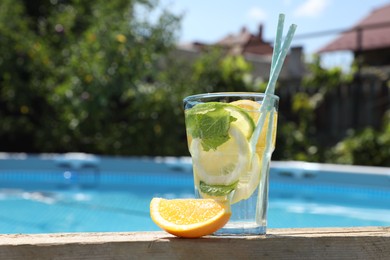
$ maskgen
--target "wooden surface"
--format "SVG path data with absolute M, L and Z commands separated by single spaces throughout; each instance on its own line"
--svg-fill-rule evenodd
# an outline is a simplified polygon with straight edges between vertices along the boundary
M 197 239 L 183 239 L 174 237 L 164 232 L 107 233 L 81 233 L 22 235 L 24 234 L 0 235 L 0 259 L 14 260 L 35 259 L 135 259 L 220 259 L 386 259 L 390 259 L 390 227 L 365 227 L 366 228 L 298 229 L 269 229 L 267 236 L 249 237 L 208 237 Z

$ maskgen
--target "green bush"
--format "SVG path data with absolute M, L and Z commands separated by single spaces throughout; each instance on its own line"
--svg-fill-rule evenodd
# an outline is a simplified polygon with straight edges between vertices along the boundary
M 224 57 L 219 49 L 203 55 L 193 64 L 171 55 L 176 39 L 180 18 L 158 6 L 158 2 L 150 0 L 74 1 L 39 1 L 5 0 L 0 2 L 0 113 L 1 122 L 0 133 L 0 150 L 11 152 L 65 152 L 76 151 L 100 154 L 141 155 L 188 155 L 186 141 L 182 100 L 187 95 L 208 91 L 245 91 L 250 84 L 250 67 L 242 57 Z M 152 11 L 159 11 L 153 20 L 149 20 L 148 15 Z
M 315 124 L 316 118 L 316 111 L 322 103 L 329 92 L 343 84 L 348 82 L 352 79 L 349 74 L 344 74 L 340 68 L 324 69 L 321 65 L 319 56 L 315 56 L 312 62 L 307 64 L 307 74 L 303 79 L 300 88 L 300 92 L 295 93 L 291 98 L 291 107 L 286 111 L 281 111 L 278 124 L 278 132 L 276 149 L 272 158 L 276 160 L 297 160 L 315 162 L 320 162 L 324 160 L 326 151 L 331 147 L 323 145 L 318 138 L 319 132 Z M 289 112 L 288 118 L 283 117 L 283 113 Z M 282 102 L 288 102 L 286 99 Z
M 154 0 L 131 0 L 91 1 L 67 0 L 63 1 L 43 0 L 2 0 L 0 6 L 0 151 L 39 153 L 78 151 L 99 154 L 164 156 L 188 155 L 185 131 L 182 99 L 188 95 L 208 92 L 231 91 L 262 91 L 265 85 L 252 77 L 250 64 L 241 56 L 230 56 L 218 48 L 207 48 L 193 63 L 175 54 L 174 49 L 181 18 L 165 10 Z M 320 142 L 315 124 L 316 111 L 330 91 L 351 81 L 351 74 L 345 74 L 338 68 L 328 70 L 321 67 L 318 56 L 308 67 L 309 73 L 302 81 L 301 92 L 293 95 L 287 117 L 279 112 L 277 146 L 272 159 L 279 160 L 302 160 L 307 161 L 390 166 L 390 121 L 385 119 L 383 129 L 375 130 L 370 128 L 357 132 L 352 131 L 348 137 L 333 147 Z M 148 14 L 153 11 L 154 20 L 150 20 Z
M 317 145 L 316 134 L 316 130 L 313 123 L 314 119 L 314 115 L 315 105 L 311 102 L 311 98 L 308 94 L 301 92 L 293 96 L 291 111 L 295 116 L 296 120 L 286 120 L 286 118 L 280 118 L 278 121 L 278 126 L 276 148 L 273 159 L 278 160 L 289 160 L 310 161 L 314 162 L 319 160 L 319 153 Z
M 0 2 L 0 117 L 2 122 L 0 130 L 0 150 L 15 152 L 59 152 L 76 151 L 111 154 L 127 154 L 158 153 L 164 145 L 155 142 L 160 133 L 157 121 L 161 112 L 169 110 L 170 104 L 163 108 L 154 102 L 167 103 L 161 100 L 167 91 L 156 86 L 150 86 L 146 83 L 157 76 L 159 60 L 169 52 L 174 45 L 180 18 L 162 10 L 155 23 L 150 22 L 137 11 L 142 8 L 152 10 L 157 8 L 155 1 L 134 0 L 90 1 L 21 1 L 5 0 Z
M 351 130 L 348 136 L 334 147 L 328 154 L 328 161 L 334 163 L 346 164 L 361 165 L 390 166 L 390 112 L 388 112 L 384 120 L 384 125 L 382 129 L 378 130 L 369 127 L 359 131 L 355 131 Z

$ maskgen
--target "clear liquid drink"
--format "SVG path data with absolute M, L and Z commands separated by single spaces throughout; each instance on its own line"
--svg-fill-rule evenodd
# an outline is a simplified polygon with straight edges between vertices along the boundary
M 277 121 L 278 97 L 274 95 L 267 95 L 256 93 L 211 93 L 191 96 L 184 99 L 187 138 L 189 150 L 192 158 L 195 190 L 196 197 L 228 201 L 231 205 L 232 215 L 226 226 L 215 233 L 219 235 L 258 235 L 266 233 L 267 219 L 268 190 L 269 168 L 272 153 L 275 148 Z

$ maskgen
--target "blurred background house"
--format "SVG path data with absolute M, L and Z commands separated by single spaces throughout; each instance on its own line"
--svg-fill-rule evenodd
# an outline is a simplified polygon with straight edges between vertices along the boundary
M 328 92 L 324 97 L 325 101 L 316 108 L 316 129 L 322 129 L 323 135 L 337 141 L 344 137 L 348 129 L 354 128 L 358 129 L 370 126 L 377 128 L 381 127 L 383 116 L 390 107 L 390 94 L 388 83 L 390 76 L 390 3 L 384 6 L 374 10 L 351 28 L 320 32 L 313 32 L 312 37 L 309 34 L 307 38 L 319 37 L 323 34 L 332 34 L 336 36 L 334 40 L 326 44 L 316 53 L 320 56 L 338 51 L 349 51 L 353 53 L 355 69 L 352 82 L 348 84 L 342 84 Z M 265 25 L 260 24 L 257 32 L 252 33 L 245 26 L 237 33 L 229 34 L 211 44 L 196 42 L 178 45 L 174 55 L 194 60 L 206 49 L 212 46 L 218 46 L 223 48 L 227 54 L 236 55 L 242 55 L 253 67 L 253 76 L 267 81 L 269 73 L 273 49 L 272 42 L 265 40 L 263 34 Z M 279 79 L 279 84 L 289 86 L 278 89 L 277 93 L 284 101 L 280 110 L 286 109 L 285 114 L 289 118 L 289 112 L 294 94 L 303 91 L 308 91 L 302 89 L 302 79 L 309 74 L 305 64 L 304 50 L 302 46 L 293 46 L 286 60 Z M 311 93 L 319 90 L 311 89 Z
M 336 132 L 349 127 L 360 128 L 366 126 L 380 127 L 382 122 L 383 116 L 390 107 L 390 94 L 388 82 L 390 78 L 390 3 L 370 12 L 355 25 L 351 28 L 341 31 L 338 37 L 321 48 L 317 53 L 321 54 L 339 51 L 351 51 L 353 54 L 356 71 L 352 85 L 341 86 L 338 90 L 338 94 L 334 97 L 339 105 L 331 117 L 335 119 L 332 130 Z M 345 103 L 352 105 L 344 106 Z
M 390 4 L 374 10 L 354 26 L 341 33 L 339 37 L 329 43 L 320 49 L 318 53 L 323 53 L 337 51 L 343 51 L 347 50 L 353 52 L 356 62 L 361 66 L 365 66 L 376 67 L 385 71 L 390 67 Z
M 226 35 L 226 36 L 212 44 L 207 44 L 200 42 L 195 42 L 184 44 L 179 44 L 174 52 L 180 56 L 195 60 L 204 50 L 210 47 L 215 46 L 221 47 L 228 55 L 242 55 L 246 61 L 250 63 L 253 69 L 252 74 L 254 77 L 263 79 L 265 81 L 268 79 L 270 71 L 273 49 L 272 43 L 264 39 L 263 36 L 264 25 L 260 24 L 256 33 L 252 33 L 244 26 L 238 33 Z M 287 57 L 284 65 L 279 77 L 280 81 L 289 80 L 289 89 L 299 86 L 305 71 L 303 52 L 303 48 L 300 46 L 292 46 L 290 53 Z

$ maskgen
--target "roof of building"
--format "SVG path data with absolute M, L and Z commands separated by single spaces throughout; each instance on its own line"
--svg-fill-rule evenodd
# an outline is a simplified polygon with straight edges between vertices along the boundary
M 243 55 L 247 61 L 251 63 L 253 67 L 253 74 L 257 77 L 268 78 L 272 60 L 273 46 L 270 42 L 264 41 L 263 36 L 263 26 L 260 25 L 257 33 L 253 34 L 251 33 L 244 27 L 236 34 L 230 34 L 224 37 L 212 44 L 208 44 L 200 42 L 183 43 L 178 45 L 175 51 L 177 55 L 179 55 L 188 59 L 196 59 L 197 55 L 203 50 L 206 50 L 214 46 L 221 46 L 227 53 L 235 55 Z M 279 78 L 282 79 L 290 78 L 295 79 L 300 79 L 305 71 L 302 56 L 302 47 L 298 46 L 299 47 L 292 47 L 290 52 L 286 58 L 286 62 L 282 70 Z
M 243 27 L 239 33 L 235 35 L 236 34 L 230 34 L 224 37 L 218 41 L 217 41 L 216 45 L 217 44 L 225 46 L 229 46 L 238 44 L 239 45 L 245 44 L 249 39 L 251 37 L 251 33 L 248 31 L 246 27 Z
M 233 54 L 247 54 L 268 55 L 272 55 L 273 49 L 272 45 L 269 43 L 264 41 L 263 36 L 263 25 L 259 25 L 259 30 L 257 34 L 251 34 L 244 26 L 238 34 L 230 34 L 220 40 L 215 43 L 228 49 Z
M 361 51 L 379 49 L 390 47 L 390 4 L 374 10 L 367 16 L 350 29 L 343 33 L 333 41 L 328 44 L 319 50 L 319 53 L 327 52 L 344 50 L 357 51 Z M 359 43 L 359 28 L 361 29 L 360 44 Z
M 178 46 L 182 49 L 193 50 L 199 50 L 205 48 L 209 46 L 220 46 L 226 49 L 228 53 L 233 54 L 247 55 L 251 55 L 272 56 L 273 49 L 272 45 L 268 42 L 264 41 L 263 36 L 263 25 L 259 25 L 259 30 L 257 34 L 253 34 L 248 31 L 246 27 L 243 27 L 238 34 L 230 34 L 224 37 L 211 45 L 198 42 L 194 42 L 187 44 L 181 44 Z
M 380 8 L 375 9 L 367 16 L 350 29 L 346 31 L 334 40 L 319 50 L 319 53 L 344 50 L 357 51 L 362 51 L 386 48 L 390 48 L 390 3 Z M 361 40 L 359 45 L 359 27 L 361 34 Z

